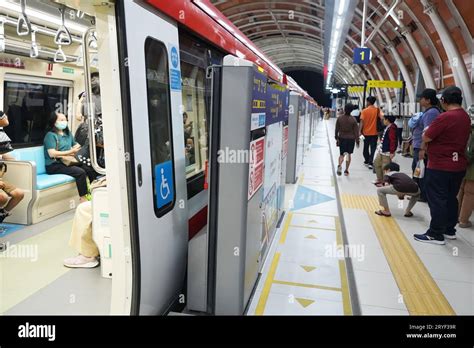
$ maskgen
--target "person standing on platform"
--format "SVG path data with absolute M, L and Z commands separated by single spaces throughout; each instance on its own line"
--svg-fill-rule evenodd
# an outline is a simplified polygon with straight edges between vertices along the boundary
M 474 127 L 471 125 L 471 134 L 469 143 L 466 152 L 468 163 L 466 174 L 464 178 L 457 198 L 459 203 L 459 222 L 458 226 L 461 228 L 467 228 L 472 227 L 472 223 L 469 220 L 470 217 L 474 208 Z
M 360 135 L 363 135 L 364 141 L 363 155 L 364 157 L 364 163 L 369 169 L 373 169 L 373 161 L 377 145 L 378 136 L 377 125 L 377 120 L 380 116 L 380 109 L 374 106 L 377 98 L 370 96 L 366 99 L 368 106 L 362 110 L 360 118 Z
M 347 177 L 349 174 L 348 170 L 351 162 L 351 155 L 353 152 L 355 144 L 359 145 L 359 131 L 357 122 L 355 118 L 351 116 L 351 112 L 354 108 L 354 105 L 350 104 L 346 104 L 344 108 L 344 114 L 337 118 L 335 129 L 335 138 L 340 149 L 340 153 L 337 170 L 337 175 L 341 175 L 342 171 L 342 164 L 344 160 L 345 155 L 347 154 L 346 164 L 346 168 L 344 173 Z
M 445 111 L 437 117 L 425 131 L 423 135 L 423 150 L 427 151 L 429 159 L 425 175 L 424 187 L 430 210 L 431 218 L 429 229 L 423 234 L 415 234 L 414 239 L 421 242 L 444 245 L 446 239 L 456 239 L 456 226 L 458 218 L 458 202 L 457 197 L 468 163 L 465 152 L 471 132 L 471 121 L 469 116 L 462 107 L 462 92 L 458 87 L 452 86 L 445 89 L 441 98 L 441 106 Z
M 426 168 L 428 160 L 423 144 L 422 137 L 423 130 L 430 126 L 431 123 L 440 115 L 439 102 L 434 89 L 425 89 L 422 93 L 420 99 L 420 105 L 426 111 L 412 117 L 409 122 L 409 126 L 412 130 L 413 138 L 413 153 L 412 172 L 414 172 L 420 160 L 423 160 Z M 421 191 L 420 202 L 426 202 L 426 197 L 423 186 L 424 186 L 424 179 L 414 178 L 414 179 L 418 184 Z
M 397 153 L 401 153 L 402 151 L 403 132 L 403 117 L 401 116 L 397 117 L 396 116 L 395 122 L 394 122 L 397 127 L 397 136 L 398 148 Z
M 377 178 L 373 183 L 378 187 L 383 186 L 383 168 L 392 161 L 396 153 L 397 147 L 397 128 L 394 122 L 395 120 L 395 116 L 384 116 L 384 122 L 385 128 L 382 134 L 381 140 L 378 146 L 377 153 L 376 157 L 374 161 L 374 165 Z

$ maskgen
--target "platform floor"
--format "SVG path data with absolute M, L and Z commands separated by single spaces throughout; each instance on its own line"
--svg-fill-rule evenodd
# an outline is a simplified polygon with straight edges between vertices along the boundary
M 444 246 L 423 244 L 413 239 L 413 233 L 424 233 L 430 221 L 427 203 L 417 203 L 413 210 L 415 216 L 411 218 L 402 217 L 407 201 L 400 201 L 395 197 L 389 198 L 393 218 L 380 217 L 374 214 L 378 204 L 375 186 L 371 183 L 375 175 L 363 165 L 362 148 L 355 149 L 348 177 L 334 175 L 339 153 L 333 136 L 335 119 L 318 122 L 312 144 L 305 154 L 305 158 L 297 184 L 286 186 L 286 197 L 293 197 L 288 200 L 285 218 L 274 239 L 254 295 L 248 310 L 248 315 L 274 315 L 278 314 L 301 315 L 358 315 L 474 315 L 474 229 L 457 229 L 458 240 L 448 241 Z M 397 155 L 395 161 L 400 164 L 403 172 L 411 173 L 411 159 Z M 348 244 L 341 249 L 343 235 Z

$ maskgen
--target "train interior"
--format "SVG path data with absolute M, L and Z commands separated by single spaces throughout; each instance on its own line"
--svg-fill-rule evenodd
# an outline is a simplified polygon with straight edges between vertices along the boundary
M 25 2 L 7 0 L 0 3 L 0 61 L 1 107 L 9 117 L 9 126 L 5 128 L 15 150 L 11 154 L 17 161 L 6 161 L 8 168 L 3 179 L 22 189 L 26 196 L 5 221 L 0 232 L 2 247 L 10 251 L 12 257 L 0 258 L 1 314 L 109 314 L 112 288 L 111 256 L 107 190 L 100 188 L 92 192 L 93 201 L 95 237 L 101 249 L 101 266 L 89 269 L 74 269 L 63 266 L 63 260 L 78 254 L 69 244 L 73 219 L 79 200 L 74 180 L 45 174 L 43 150 L 43 140 L 48 128 L 48 116 L 55 110 L 67 115 L 69 128 L 74 134 L 84 120 L 83 100 L 78 97 L 86 90 L 85 73 L 100 73 L 98 50 L 101 41 L 108 33 L 100 32 L 96 27 L 94 2 L 62 1 Z M 101 95 L 95 106 L 112 102 Z M 101 147 L 97 141 L 96 147 L 99 154 Z

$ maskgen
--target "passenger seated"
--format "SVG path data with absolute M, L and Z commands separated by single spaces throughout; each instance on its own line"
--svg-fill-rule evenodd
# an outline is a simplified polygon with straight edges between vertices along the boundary
M 75 249 L 80 254 L 78 255 L 64 260 L 64 266 L 71 268 L 93 268 L 99 265 L 98 257 L 99 255 L 99 250 L 96 244 L 93 240 L 92 231 L 92 202 L 88 201 L 78 205 L 74 216 L 73 223 L 69 245 Z M 91 185 L 91 189 L 106 186 L 106 179 L 104 177 Z
M 404 217 L 413 217 L 412 209 L 420 197 L 420 191 L 417 183 L 407 175 L 403 173 L 399 173 L 400 168 L 397 163 L 392 162 L 384 165 L 384 186 L 378 188 L 377 192 L 379 199 L 379 204 L 385 209 L 376 211 L 375 214 L 386 217 L 390 217 L 391 215 L 386 195 L 388 194 L 397 195 L 400 200 L 404 199 L 405 194 L 411 197 L 405 212 Z
M 11 211 L 17 206 L 24 197 L 24 193 L 22 189 L 17 188 L 13 185 L 3 180 L 3 177 L 7 170 L 7 166 L 4 162 L 0 162 L 0 223 L 2 223 L 5 218 L 9 216 Z
M 97 174 L 91 167 L 80 163 L 74 166 L 67 166 L 59 160 L 64 156 L 75 156 L 81 147 L 75 140 L 68 128 L 67 119 L 65 114 L 53 112 L 48 123 L 50 130 L 46 135 L 44 139 L 45 162 L 45 166 L 47 174 L 63 174 L 71 176 L 75 178 L 78 191 L 81 203 L 87 201 L 86 196 L 88 192 L 87 183 L 87 177 L 91 183 L 96 178 Z

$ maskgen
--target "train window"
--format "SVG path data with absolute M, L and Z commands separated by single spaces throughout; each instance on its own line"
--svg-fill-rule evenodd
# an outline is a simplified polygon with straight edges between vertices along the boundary
M 200 173 L 204 170 L 205 162 L 207 159 L 208 148 L 207 141 L 207 117 L 204 97 L 205 93 L 205 70 L 187 63 L 181 62 L 182 84 L 182 95 L 184 107 L 183 112 L 184 139 L 186 162 L 186 177 L 188 178 Z
M 187 186 L 188 198 L 192 197 L 203 190 L 204 182 L 204 171 L 208 155 L 208 130 L 210 113 L 211 93 L 211 80 L 206 78 L 206 70 L 211 64 L 221 65 L 223 55 L 203 41 L 182 30 L 179 33 L 180 54 L 181 60 L 183 118 L 184 128 L 184 135 L 183 140 L 185 145 Z
M 47 122 L 52 111 L 66 109 L 68 104 L 70 87 L 60 86 L 29 82 L 4 81 L 4 109 L 9 118 L 9 126 L 5 128 L 5 131 L 12 140 L 13 146 L 18 148 L 31 146 L 42 145 L 44 137 L 47 131 Z M 67 109 L 63 113 L 67 114 Z
M 149 37 L 145 43 L 146 76 L 147 90 L 150 143 L 153 184 L 153 189 L 155 213 L 159 218 L 172 209 L 175 201 L 174 195 L 175 189 L 173 150 L 171 132 L 172 127 L 171 120 L 170 97 L 168 71 L 168 60 L 166 48 L 164 44 Z

